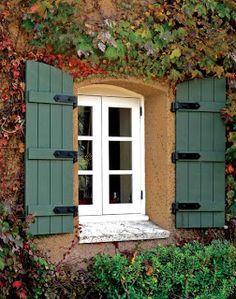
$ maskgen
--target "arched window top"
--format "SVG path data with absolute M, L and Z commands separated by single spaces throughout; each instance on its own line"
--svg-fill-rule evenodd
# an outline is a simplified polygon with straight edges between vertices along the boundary
M 139 98 L 139 99 L 143 98 L 142 95 L 124 88 L 113 85 L 103 84 L 92 84 L 84 87 L 80 87 L 79 90 L 78 94 L 81 95 L 93 95 L 110 96 L 129 97 L 135 98 Z

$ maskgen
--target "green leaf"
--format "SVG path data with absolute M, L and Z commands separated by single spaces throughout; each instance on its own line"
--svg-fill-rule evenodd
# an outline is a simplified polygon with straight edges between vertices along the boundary
M 110 60 L 116 60 L 118 57 L 118 53 L 116 48 L 109 46 L 108 46 L 105 52 L 105 57 Z
M 26 31 L 30 33 L 31 32 L 33 31 L 34 27 L 34 23 L 31 19 L 27 19 L 22 22 L 22 26 Z
M 5 265 L 4 258 L 3 260 L 0 256 L 0 268 L 1 272 L 5 267 Z
M 180 48 L 175 48 L 177 49 L 174 49 L 170 55 L 170 59 L 173 60 L 176 58 L 179 58 L 181 56 L 181 52 Z

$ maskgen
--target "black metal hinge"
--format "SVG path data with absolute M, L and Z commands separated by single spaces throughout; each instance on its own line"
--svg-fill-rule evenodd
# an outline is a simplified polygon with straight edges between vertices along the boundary
M 143 114 L 143 110 L 141 105 L 140 107 L 140 116 L 144 115 Z
M 143 190 L 141 190 L 141 201 L 143 198 Z
M 77 162 L 78 160 L 78 152 L 76 151 L 60 150 L 56 150 L 53 155 L 57 158 L 71 158 L 73 159 L 73 163 Z
M 197 160 L 202 156 L 198 153 L 185 153 L 173 152 L 171 157 L 172 163 L 176 163 L 177 160 Z
M 74 218 L 76 216 L 78 216 L 78 206 L 56 206 L 53 210 L 54 213 L 57 214 L 73 214 Z
M 196 110 L 200 108 L 200 104 L 196 102 L 172 102 L 171 105 L 171 112 L 175 112 L 180 109 L 185 109 Z
M 197 210 L 202 206 L 198 203 L 184 203 L 174 202 L 176 203 L 172 203 L 172 214 L 176 214 L 177 211 L 182 210 Z
M 66 95 L 55 95 L 54 98 L 55 101 L 58 102 L 65 103 L 69 103 L 73 104 L 73 108 L 76 108 L 77 106 L 77 98 L 76 96 Z

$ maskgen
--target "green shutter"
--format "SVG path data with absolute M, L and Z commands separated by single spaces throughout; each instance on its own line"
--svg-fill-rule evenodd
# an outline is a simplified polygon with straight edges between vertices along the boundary
M 30 229 L 31 233 L 35 235 L 65 233 L 73 231 L 73 214 L 57 214 L 53 211 L 55 207 L 68 206 L 73 206 L 73 158 L 63 158 L 57 159 L 54 155 L 55 150 L 72 150 L 72 115 L 73 105 L 69 103 L 56 102 L 53 97 L 59 94 L 72 95 L 73 91 L 73 82 L 71 77 L 60 70 L 45 64 L 32 61 L 27 61 L 26 66 L 26 141 L 25 164 L 25 206 L 27 214 L 35 214 L 36 220 Z
M 196 228 L 223 227 L 225 218 L 225 137 L 225 129 L 219 113 L 220 108 L 224 107 L 226 90 L 225 83 L 225 79 L 210 78 L 191 80 L 177 85 L 176 102 L 197 102 L 201 106 L 197 109 L 177 109 L 176 114 L 176 153 L 200 153 L 200 158 L 196 160 L 188 160 L 182 159 L 176 160 L 176 202 L 175 206 L 176 210 L 176 228 Z M 197 209 L 188 205 L 184 207 L 181 203 L 195 203 L 201 205 Z

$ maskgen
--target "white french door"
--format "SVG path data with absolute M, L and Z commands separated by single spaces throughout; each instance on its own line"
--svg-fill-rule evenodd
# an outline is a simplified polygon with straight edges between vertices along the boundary
M 99 96 L 79 96 L 78 104 L 79 108 L 78 125 L 79 169 L 78 173 L 79 179 L 79 215 L 92 215 L 125 214 L 140 213 L 141 199 L 141 175 L 140 170 L 142 163 L 141 150 L 141 137 L 140 100 L 133 98 L 127 98 Z

